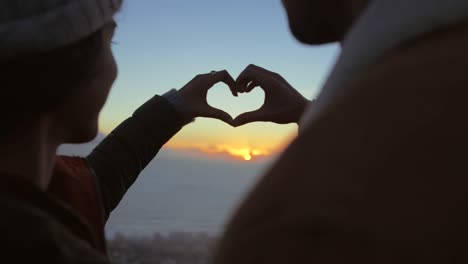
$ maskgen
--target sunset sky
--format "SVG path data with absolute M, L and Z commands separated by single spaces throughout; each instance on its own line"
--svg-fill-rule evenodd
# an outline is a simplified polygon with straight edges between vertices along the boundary
M 119 76 L 101 116 L 100 124 L 102 133 L 108 133 L 133 112 L 137 107 L 156 94 L 162 94 L 173 88 L 180 88 L 198 74 L 226 68 L 234 78 L 248 65 L 252 63 L 279 73 L 307 98 L 312 98 L 317 95 L 338 51 L 338 47 L 334 45 L 315 47 L 305 46 L 294 40 L 289 31 L 285 14 L 279 0 L 240 0 L 236 1 L 222 0 L 142 0 L 138 1 L 126 1 L 122 10 L 117 18 L 118 28 L 116 33 L 114 50 L 119 66 Z M 235 129 L 219 121 L 199 118 L 196 122 L 187 126 L 168 143 L 168 147 L 180 152 L 200 152 L 212 157 L 230 157 L 239 160 L 252 160 L 278 153 L 297 133 L 297 125 L 278 125 L 266 123 L 251 124 Z M 225 86 L 217 85 L 211 91 L 208 98 L 209 103 L 226 111 L 234 117 L 243 112 L 259 108 L 263 101 L 263 92 L 258 88 L 250 94 L 234 98 Z

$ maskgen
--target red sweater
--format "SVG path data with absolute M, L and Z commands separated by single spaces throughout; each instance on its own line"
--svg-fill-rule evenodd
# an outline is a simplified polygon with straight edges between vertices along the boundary
M 89 237 L 89 235 L 81 234 L 77 233 L 77 230 L 72 230 L 75 234 L 84 240 L 88 241 L 91 245 L 102 253 L 107 254 L 106 247 L 106 243 L 104 229 L 105 224 L 104 217 L 104 213 L 96 180 L 85 159 L 77 157 L 68 157 L 61 156 L 57 157 L 52 180 L 49 187 L 49 193 L 53 194 L 72 208 L 75 213 L 79 214 L 94 233 L 94 237 Z

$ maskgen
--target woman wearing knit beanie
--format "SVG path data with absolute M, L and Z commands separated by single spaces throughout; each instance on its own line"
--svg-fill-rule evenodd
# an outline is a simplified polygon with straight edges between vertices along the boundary
M 0 222 L 2 263 L 28 263 L 32 261 L 43 263 L 72 263 L 85 262 L 106 263 L 106 255 L 98 251 L 104 249 L 103 238 L 99 237 L 96 221 L 101 206 L 91 204 L 87 207 L 84 203 L 97 196 L 98 188 L 90 183 L 93 178 L 83 173 L 72 183 L 70 169 L 63 165 L 59 177 L 52 176 L 57 146 L 65 142 L 85 142 L 96 135 L 98 114 L 116 77 L 117 72 L 110 45 L 114 29 L 113 17 L 120 7 L 120 1 L 102 0 L 66 0 L 60 1 L 50 0 L 28 1 L 2 0 L 0 4 L 0 59 L 1 109 L 2 115 L 0 135 L 0 207 L 3 213 Z M 49 190 L 53 186 L 59 186 L 61 191 L 53 193 Z M 80 197 L 82 193 L 91 195 Z M 64 163 L 59 159 L 58 164 Z

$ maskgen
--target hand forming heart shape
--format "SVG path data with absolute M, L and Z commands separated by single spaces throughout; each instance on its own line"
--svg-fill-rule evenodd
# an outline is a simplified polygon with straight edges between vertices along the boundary
M 272 122 L 280 124 L 284 124 L 298 122 L 309 102 L 298 92 L 283 78 L 278 74 L 254 65 L 249 65 L 239 76 L 235 81 L 226 70 L 214 73 L 199 75 L 180 90 L 180 94 L 184 99 L 187 104 L 187 108 L 193 113 L 195 117 L 207 117 L 219 119 L 235 127 L 244 125 L 248 123 L 260 121 L 265 122 Z M 224 111 L 210 106 L 207 101 L 207 94 L 209 89 L 219 82 L 222 82 L 228 85 L 233 95 L 237 97 L 239 93 L 250 93 L 254 88 L 259 87 L 264 90 L 265 94 L 264 104 L 257 110 L 244 113 L 234 119 Z

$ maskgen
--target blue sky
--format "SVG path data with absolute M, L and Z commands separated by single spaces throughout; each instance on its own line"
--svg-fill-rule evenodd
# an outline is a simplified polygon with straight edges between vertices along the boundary
M 107 133 L 132 113 L 137 107 L 156 94 L 161 94 L 172 88 L 180 88 L 197 74 L 216 70 L 227 69 L 235 78 L 249 64 L 253 63 L 279 73 L 306 97 L 315 97 L 328 73 L 338 51 L 337 45 L 313 47 L 300 44 L 290 34 L 285 13 L 279 0 L 241 0 L 237 1 L 203 0 L 192 1 L 184 0 L 148 0 L 130 1 L 126 0 L 121 12 L 117 17 L 118 28 L 116 33 L 114 50 L 119 66 L 119 77 L 101 116 L 101 130 Z M 182 131 L 174 140 L 203 140 L 214 137 L 214 130 L 228 136 L 243 135 L 244 141 L 250 142 L 260 140 L 255 135 L 262 131 L 273 131 L 275 141 L 286 138 L 296 129 L 293 125 L 272 127 L 267 124 L 252 124 L 234 131 L 217 121 L 209 120 L 199 120 Z M 219 85 L 209 95 L 209 102 L 216 106 L 222 106 L 224 110 L 235 115 L 247 110 L 252 110 L 262 104 L 262 92 L 258 90 L 249 96 L 244 96 L 239 99 L 230 98 L 226 87 Z M 222 139 L 219 135 L 217 141 L 209 144 L 218 144 Z

